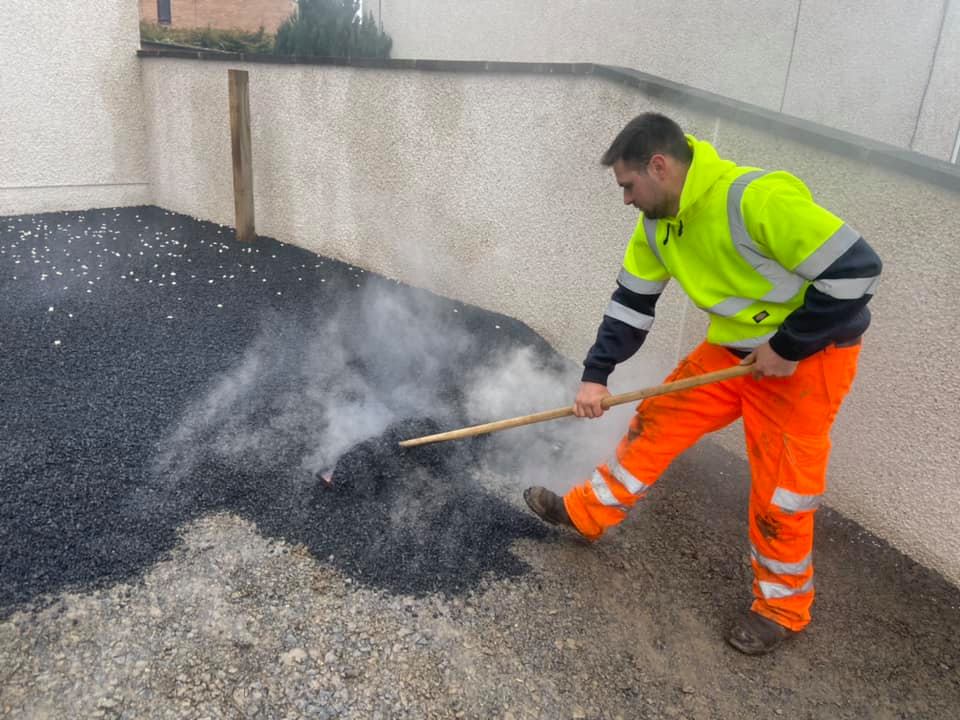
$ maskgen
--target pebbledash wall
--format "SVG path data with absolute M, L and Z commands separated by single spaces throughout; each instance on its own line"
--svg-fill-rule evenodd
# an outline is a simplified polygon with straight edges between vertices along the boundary
M 549 62 L 590 62 L 624 66 L 947 160 L 952 157 L 960 125 L 960 0 L 893 2 L 889 0 L 740 0 L 731 3 L 712 0 L 631 0 L 524 2 L 513 0 L 475 0 L 467 3 L 444 0 L 381 0 L 368 6 L 381 13 L 385 29 L 394 38 L 393 56 L 462 60 Z
M 6 214 L 139 204 L 148 202 L 145 121 L 140 83 L 138 12 L 136 4 L 117 0 L 61 0 L 55 3 L 0 0 L 0 161 L 0 215 Z
M 249 70 L 257 230 L 267 235 L 526 321 L 562 352 L 578 361 L 591 343 L 636 217 L 597 160 L 618 129 L 637 112 L 652 109 L 666 113 L 740 163 L 790 170 L 807 180 L 818 198 L 868 237 L 886 261 L 883 285 L 874 302 L 875 322 L 864 350 L 860 380 L 837 424 L 828 503 L 958 583 L 960 574 L 960 380 L 954 362 L 960 331 L 955 321 L 960 254 L 960 173 L 955 167 L 644 77 L 591 66 L 468 65 L 397 62 L 367 68 L 158 58 L 142 52 L 151 190 L 156 205 L 226 224 L 233 223 L 226 73 L 228 66 Z M 674 286 L 658 306 L 658 320 L 648 345 L 614 379 L 614 390 L 626 390 L 628 376 L 653 381 L 702 336 L 705 321 Z M 741 453 L 741 435 L 728 431 L 720 440 Z

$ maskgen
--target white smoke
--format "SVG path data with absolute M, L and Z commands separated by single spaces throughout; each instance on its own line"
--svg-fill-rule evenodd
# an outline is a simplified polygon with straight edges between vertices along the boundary
M 373 282 L 346 307 L 308 329 L 273 317 L 235 366 L 214 380 L 204 395 L 190 405 L 175 428 L 161 441 L 154 468 L 157 474 L 174 481 L 187 477 L 207 456 L 267 468 L 292 448 L 306 446 L 312 449 L 301 461 L 303 469 L 311 473 L 332 466 L 349 447 L 381 432 L 396 419 L 419 416 L 444 417 L 445 409 L 434 380 L 450 370 L 454 359 L 477 339 L 439 315 L 444 309 L 426 294 L 391 288 L 386 282 Z
M 251 468 L 269 469 L 296 451 L 301 469 L 310 474 L 333 467 L 339 457 L 357 443 L 378 435 L 396 419 L 427 416 L 449 430 L 464 422 L 440 393 L 444 384 L 460 387 L 467 423 L 477 424 L 571 405 L 579 383 L 579 365 L 549 360 L 531 346 L 520 346 L 486 358 L 482 340 L 469 332 L 450 302 L 373 277 L 368 285 L 332 316 L 307 329 L 274 317 L 234 367 L 215 380 L 160 444 L 154 471 L 172 485 L 187 479 L 205 458 Z M 568 418 L 497 433 L 485 447 L 484 465 L 496 471 L 507 492 L 538 483 L 561 492 L 588 477 L 593 467 L 611 455 L 631 416 L 628 408 L 613 408 L 600 420 Z
M 619 440 L 626 430 L 633 404 L 610 409 L 599 419 L 564 418 L 502 431 L 493 436 L 490 460 L 500 474 L 505 474 L 508 487 L 522 488 L 531 485 L 541 485 L 561 493 L 588 478 L 594 467 L 612 456 Z M 477 370 L 470 379 L 467 394 L 467 410 L 472 422 L 478 423 L 571 406 L 579 385 L 580 367 L 571 363 L 560 369 L 546 367 L 531 349 L 522 347 L 507 353 L 492 365 Z M 628 380 L 637 383 L 633 390 L 649 382 L 641 382 L 639 377 L 650 374 L 634 371 Z

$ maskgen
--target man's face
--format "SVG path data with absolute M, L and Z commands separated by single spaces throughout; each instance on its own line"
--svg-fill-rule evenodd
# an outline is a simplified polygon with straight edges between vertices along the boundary
M 617 160 L 612 167 L 617 183 L 623 190 L 623 200 L 625 204 L 633 206 L 644 213 L 647 218 L 658 219 L 670 216 L 670 203 L 663 185 L 648 169 L 649 165 L 642 168 L 632 163 L 626 163 L 622 160 Z

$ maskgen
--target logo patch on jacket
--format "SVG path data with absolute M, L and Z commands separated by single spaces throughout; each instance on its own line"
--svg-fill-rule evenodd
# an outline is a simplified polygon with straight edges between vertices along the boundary
M 769 313 L 764 310 L 753 316 L 754 322 L 758 324 L 768 317 L 769 317 Z

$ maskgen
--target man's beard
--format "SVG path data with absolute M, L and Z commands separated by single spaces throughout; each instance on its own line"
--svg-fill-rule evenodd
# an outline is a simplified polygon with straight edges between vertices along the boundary
M 661 219 L 669 216 L 669 212 L 663 204 L 656 206 L 648 211 L 644 211 L 644 216 L 650 219 Z

